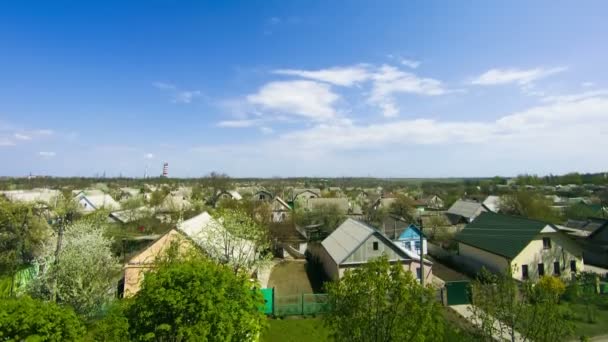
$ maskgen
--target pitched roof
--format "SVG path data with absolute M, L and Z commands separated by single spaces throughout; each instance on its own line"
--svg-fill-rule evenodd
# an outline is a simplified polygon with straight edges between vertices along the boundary
M 496 213 L 499 212 L 500 198 L 499 196 L 490 195 L 484 200 L 482 204 L 491 211 Z
M 463 230 L 456 235 L 454 239 L 465 244 L 484 250 L 488 252 L 506 257 L 510 259 L 514 258 L 548 225 L 555 229 L 557 229 L 549 223 L 520 217 L 498 214 L 490 212 L 483 212 L 473 222 L 466 225 Z
M 348 218 L 326 238 L 321 243 L 324 248 L 337 265 L 342 263 L 360 246 L 372 235 L 376 234 L 387 245 L 394 248 L 392 249 L 406 260 L 408 259 L 419 260 L 420 258 L 416 254 L 399 247 L 381 232 L 374 228 L 362 222 Z M 425 263 L 430 264 L 432 263 L 426 259 Z
M 339 210 L 345 213 L 349 212 L 350 206 L 348 200 L 345 198 L 312 198 L 307 200 L 306 205 L 307 209 L 311 210 L 312 209 L 316 209 L 322 206 L 337 206 Z
M 478 212 L 484 207 L 483 204 L 478 202 L 459 199 L 448 209 L 447 213 L 454 215 L 463 216 L 461 217 L 470 218 L 475 217 Z
M 83 198 L 92 205 L 95 209 L 99 209 L 103 208 L 113 210 L 118 210 L 121 208 L 120 204 L 116 201 L 109 195 L 104 193 L 104 194 L 87 195 L 83 193 L 79 194 L 79 198 Z

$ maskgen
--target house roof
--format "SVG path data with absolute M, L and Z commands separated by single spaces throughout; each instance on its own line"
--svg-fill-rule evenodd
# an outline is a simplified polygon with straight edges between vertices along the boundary
M 138 220 L 147 216 L 150 215 L 151 211 L 148 207 L 143 206 L 138 208 L 111 212 L 110 215 L 113 218 L 122 223 L 126 223 Z
M 374 228 L 362 222 L 348 218 L 326 238 L 322 241 L 322 245 L 337 265 L 341 264 L 371 236 L 375 234 L 383 240 L 385 244 L 391 246 L 396 253 L 401 254 L 402 258 L 407 259 L 420 260 L 419 256 L 404 249 L 395 244 L 381 232 Z M 428 260 L 424 262 L 430 264 Z
M 345 198 L 312 198 L 307 200 L 306 208 L 310 210 L 312 209 L 316 209 L 322 206 L 326 206 L 330 205 L 333 206 L 337 206 L 342 212 L 346 213 L 349 211 L 350 207 L 348 200 Z
M 483 212 L 473 222 L 466 225 L 463 230 L 456 235 L 454 239 L 459 242 L 511 259 L 515 258 L 545 227 L 550 226 L 557 231 L 555 226 L 546 222 L 519 217 L 499 214 L 488 212 Z
M 488 209 L 493 212 L 497 213 L 499 210 L 500 201 L 500 197 L 498 196 L 490 195 L 484 200 L 482 204 Z
M 345 221 L 328 236 L 322 241 L 322 245 L 337 265 L 340 264 L 370 236 L 374 233 L 374 229 L 360 222 L 349 218 Z
M 92 205 L 95 209 L 99 209 L 104 208 L 112 210 L 117 210 L 121 208 L 120 204 L 116 201 L 109 195 L 104 193 L 102 194 L 89 195 L 83 193 L 79 194 L 79 198 L 83 198 Z
M 273 200 L 273 210 L 284 210 L 282 209 L 290 210 L 291 208 L 283 199 L 278 196 L 276 196 Z M 276 204 L 274 203 L 278 203 L 278 205 Z
M 46 189 L 42 189 L 22 190 L 16 190 L 2 191 L 1 193 L 5 195 L 8 200 L 14 202 L 23 202 L 27 203 L 38 202 L 44 202 L 48 204 L 52 204 L 56 198 L 61 194 L 59 190 Z
M 459 199 L 448 209 L 447 213 L 464 217 L 469 218 L 475 217 L 475 216 L 482 207 L 484 207 L 483 204 L 478 202 Z

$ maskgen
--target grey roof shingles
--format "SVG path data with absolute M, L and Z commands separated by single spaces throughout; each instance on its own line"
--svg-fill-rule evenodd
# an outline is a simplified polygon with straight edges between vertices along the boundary
M 337 265 L 341 264 L 350 254 L 353 251 L 361 245 L 368 237 L 374 233 L 374 230 L 370 227 L 362 223 L 352 219 L 348 219 L 338 227 L 338 228 L 322 241 L 322 245 Z
M 478 212 L 483 206 L 483 204 L 478 202 L 462 200 L 458 200 L 448 209 L 447 213 L 464 217 L 469 218 L 475 217 Z

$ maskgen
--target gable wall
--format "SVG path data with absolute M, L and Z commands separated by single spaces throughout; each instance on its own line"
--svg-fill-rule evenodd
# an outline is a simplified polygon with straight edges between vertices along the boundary
M 581 250 L 573 241 L 559 233 L 544 233 L 539 235 L 533 240 L 512 260 L 511 265 L 514 279 L 522 280 L 522 276 L 521 265 L 528 265 L 529 280 L 535 281 L 539 279 L 538 272 L 538 264 L 543 262 L 544 266 L 545 275 L 553 275 L 553 263 L 557 261 L 560 263 L 561 277 L 566 278 L 570 278 L 570 261 L 575 260 L 577 264 L 577 270 L 581 272 L 584 268 Z M 544 250 L 542 238 L 548 236 L 551 240 L 551 249 Z
M 403 259 L 391 248 L 386 245 L 383 240 L 379 239 L 375 234 L 373 234 L 350 255 L 343 263 L 349 263 L 366 262 L 374 258 L 381 257 L 384 253 L 388 258 L 390 260 Z M 374 241 L 378 243 L 378 250 L 374 251 L 373 246 Z

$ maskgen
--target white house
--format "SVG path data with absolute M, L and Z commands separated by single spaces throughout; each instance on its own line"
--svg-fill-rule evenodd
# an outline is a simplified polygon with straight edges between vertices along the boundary
M 105 209 L 113 211 L 120 210 L 121 207 L 119 203 L 113 199 L 110 195 L 104 193 L 100 194 L 96 194 L 90 195 L 84 192 L 80 192 L 75 198 L 81 210 L 85 212 L 92 212 L 101 209 Z

